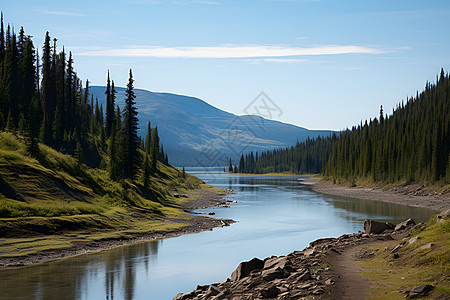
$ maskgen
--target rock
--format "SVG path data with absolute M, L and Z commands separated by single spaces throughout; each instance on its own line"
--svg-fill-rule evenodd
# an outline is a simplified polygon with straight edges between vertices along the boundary
M 414 227 L 412 226 L 416 225 L 415 221 L 413 219 L 409 219 L 400 223 L 395 226 L 394 231 L 398 231 L 403 230 L 407 228 Z
M 236 281 L 241 279 L 247 276 L 254 270 L 259 270 L 263 268 L 265 263 L 261 260 L 257 258 L 253 258 L 252 260 L 245 262 L 240 263 L 236 269 L 231 275 L 231 281 Z
M 398 253 L 394 253 L 393 257 L 394 259 L 398 259 L 399 258 L 399 254 Z
M 209 212 L 208 215 L 215 215 L 215 212 Z
M 337 240 L 335 239 L 337 238 L 320 238 L 322 239 L 318 239 L 310 243 L 310 247 L 315 247 L 315 246 L 323 243 L 327 243 L 333 241 Z
M 402 244 L 399 244 L 395 246 L 390 252 L 390 254 L 395 253 L 402 247 Z
M 327 279 L 326 281 L 325 279 L 325 284 L 328 285 L 333 285 L 335 282 L 331 279 Z
M 181 293 L 177 294 L 175 298 L 172 299 L 174 300 L 185 300 L 190 298 L 196 295 L 195 294 L 194 292 L 190 292 L 188 293 Z
M 312 291 L 312 294 L 315 295 L 320 295 L 326 293 L 326 291 L 322 288 L 320 287 Z
M 299 282 L 306 281 L 311 279 L 311 275 L 309 271 L 310 270 L 305 270 L 302 272 L 297 272 L 290 275 L 287 280 L 289 282 L 296 281 L 294 282 Z
M 275 298 L 280 292 L 280 290 L 274 285 L 272 285 L 267 288 L 265 288 L 261 290 L 260 291 L 261 296 L 265 298 Z
M 366 234 L 371 234 L 369 233 L 378 234 L 383 232 L 383 231 L 391 229 L 391 230 L 395 228 L 395 225 L 391 223 L 385 223 L 373 220 L 367 219 L 365 219 L 364 222 L 364 229 Z
M 219 300 L 227 298 L 227 296 L 231 293 L 229 289 L 226 289 L 224 290 L 214 297 L 211 299 L 218 300 Z
M 445 222 L 445 218 L 446 219 L 450 217 L 450 209 L 448 209 L 440 213 L 437 217 L 437 221 L 438 223 Z
M 425 296 L 432 290 L 435 288 L 431 285 L 421 285 L 423 286 L 418 286 L 409 291 L 406 292 L 406 297 L 413 298 L 417 298 Z
M 221 291 L 220 292 L 219 288 L 215 287 L 214 285 L 210 285 L 208 291 L 207 289 L 206 295 L 208 298 L 214 296 L 218 295 Z
M 278 267 L 276 268 L 269 269 L 267 270 L 263 270 L 261 274 L 262 278 L 267 281 L 272 281 L 272 280 L 286 277 L 286 272 L 282 269 Z
M 422 251 L 422 250 L 431 249 L 433 245 L 432 243 L 428 243 L 424 245 L 415 250 L 415 252 Z
M 416 235 L 415 237 L 411 238 L 408 242 L 408 246 L 409 245 L 413 243 L 417 242 L 418 239 Z
M 286 267 L 291 265 L 291 264 L 287 257 L 280 257 L 278 258 L 273 258 L 265 260 L 263 269 L 267 269 L 278 268 L 285 269 Z
M 302 285 L 297 285 L 297 288 L 302 289 L 308 289 L 314 286 L 315 285 L 311 282 L 307 282 L 309 283 L 300 284 Z

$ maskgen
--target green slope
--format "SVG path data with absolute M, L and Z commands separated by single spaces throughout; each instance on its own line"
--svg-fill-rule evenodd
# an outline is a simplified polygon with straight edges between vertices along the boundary
M 215 190 L 204 184 L 200 179 L 188 175 L 184 178 L 179 170 L 171 166 L 158 164 L 158 173 L 150 177 L 150 186 L 146 189 L 138 182 L 124 181 L 120 183 L 110 180 L 107 172 L 100 169 L 93 169 L 77 163 L 76 159 L 69 155 L 62 154 L 47 146 L 40 144 L 40 153 L 37 159 L 27 156 L 23 139 L 10 133 L 0 132 L 0 257 L 29 255 L 43 250 L 69 248 L 74 239 L 90 240 L 120 239 L 133 237 L 137 234 L 156 232 L 172 231 L 187 226 L 170 220 L 187 219 L 192 216 L 179 208 L 182 202 L 189 201 L 189 197 L 174 197 L 175 192 L 194 196 L 201 189 Z

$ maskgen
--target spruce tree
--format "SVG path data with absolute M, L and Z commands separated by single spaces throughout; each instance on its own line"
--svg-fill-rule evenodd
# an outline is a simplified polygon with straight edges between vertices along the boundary
M 111 134 L 111 130 L 113 121 L 114 111 L 114 107 L 111 107 L 111 86 L 109 70 L 108 69 L 107 78 L 107 84 L 105 92 L 106 98 L 106 124 L 105 122 L 106 135 L 109 137 Z
M 1 17 L 0 40 L 0 61 L 2 61 L 4 59 L 5 55 L 5 34 L 4 29 L 3 16 L 3 12 L 1 12 Z
M 151 162 L 151 167 L 153 172 L 156 172 L 157 170 L 157 163 L 159 155 L 159 140 L 158 129 L 156 125 L 153 129 L 152 127 L 152 139 L 150 152 Z
M 150 175 L 150 168 L 148 160 L 148 154 L 146 153 L 144 153 L 143 174 L 143 186 L 146 188 L 148 188 Z
M 150 120 L 148 123 L 146 139 L 145 140 L 145 152 L 148 154 L 150 154 L 152 138 L 152 130 Z
M 132 71 L 130 68 L 129 79 L 125 93 L 126 94 L 124 111 L 123 116 L 123 127 L 122 131 L 123 143 L 122 155 L 123 165 L 124 177 L 133 180 L 137 173 L 139 166 L 139 155 L 138 151 L 139 145 L 139 138 L 137 134 L 138 124 L 137 111 L 134 92 Z

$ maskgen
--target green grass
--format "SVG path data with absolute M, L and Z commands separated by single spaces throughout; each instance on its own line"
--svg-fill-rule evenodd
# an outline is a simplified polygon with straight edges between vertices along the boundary
M 0 131 L 0 257 L 25 256 L 47 250 L 55 250 L 71 247 L 73 241 L 99 241 L 115 239 L 125 239 L 140 235 L 156 232 L 166 232 L 178 230 L 186 225 L 175 222 L 193 217 L 180 209 L 180 205 L 197 197 L 200 190 L 207 190 L 219 194 L 224 192 L 206 185 L 198 178 L 188 175 L 184 178 L 178 169 L 158 163 L 158 172 L 150 178 L 149 188 L 143 188 L 140 177 L 134 182 L 127 180 L 120 182 L 111 181 L 106 170 L 90 168 L 84 165 L 79 165 L 73 157 L 59 152 L 39 143 L 40 153 L 37 158 L 28 157 L 23 138 L 10 133 Z M 177 198 L 173 194 L 184 194 L 189 198 Z
M 426 227 L 420 230 L 415 230 L 412 235 L 400 242 L 404 245 L 398 252 L 400 258 L 394 259 L 390 252 L 399 242 L 397 241 L 368 249 L 370 251 L 376 251 L 376 255 L 372 258 L 361 262 L 362 274 L 370 279 L 372 283 L 371 291 L 372 295 L 369 299 L 400 299 L 404 298 L 404 294 L 398 291 L 409 290 L 416 286 L 429 284 L 436 287 L 426 299 L 433 299 L 441 295 L 450 295 L 450 220 L 446 220 L 442 223 L 437 223 L 435 218 L 431 218 Z M 429 243 L 433 246 L 429 249 L 420 250 L 419 248 Z M 409 245 L 408 241 L 415 236 L 419 239 L 415 242 Z

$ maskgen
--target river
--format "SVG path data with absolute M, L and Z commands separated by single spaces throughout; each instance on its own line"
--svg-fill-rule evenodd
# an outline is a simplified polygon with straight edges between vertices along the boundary
M 324 237 L 333 237 L 362 230 L 362 222 L 366 217 L 396 223 L 411 217 L 417 222 L 427 220 L 433 212 L 429 210 L 373 201 L 361 200 L 330 196 L 317 193 L 307 186 L 299 184 L 297 180 L 299 176 L 245 175 L 213 174 L 196 174 L 202 179 L 215 187 L 232 189 L 237 193 L 226 197 L 238 201 L 227 208 L 211 208 L 196 211 L 201 213 L 215 212 L 215 217 L 233 219 L 238 222 L 231 226 L 169 239 L 141 243 L 92 254 L 22 267 L 0 269 L 0 299 L 170 299 L 180 292 L 188 292 L 200 285 L 226 280 L 240 262 L 255 257 L 263 258 L 274 255 L 285 255 L 295 250 L 302 250 L 313 240 Z

